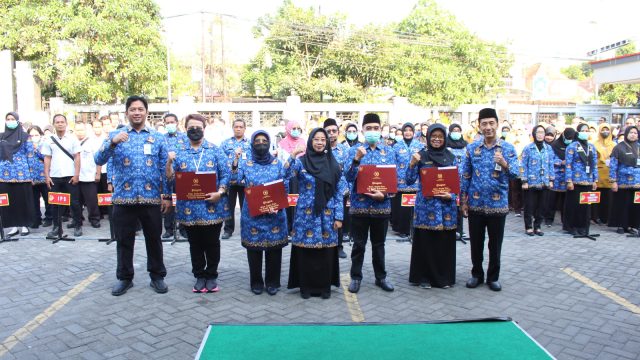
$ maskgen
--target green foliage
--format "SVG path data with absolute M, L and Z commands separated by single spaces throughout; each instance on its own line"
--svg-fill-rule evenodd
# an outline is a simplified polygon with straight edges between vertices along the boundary
M 163 95 L 167 92 L 160 87 L 166 75 L 166 53 L 160 35 L 161 26 L 159 7 L 151 0 L 120 0 L 22 1 L 0 0 L 0 12 L 7 15 L 0 18 L 2 33 L 0 37 L 0 47 L 13 50 L 16 60 L 31 60 L 36 75 L 43 87 L 44 96 L 50 96 L 57 92 L 69 102 L 91 103 L 120 101 L 130 94 Z
M 584 63 L 571 65 L 567 67 L 561 69 L 561 73 L 568 77 L 570 79 L 581 81 L 591 77 L 593 72 L 589 63 L 585 62 Z

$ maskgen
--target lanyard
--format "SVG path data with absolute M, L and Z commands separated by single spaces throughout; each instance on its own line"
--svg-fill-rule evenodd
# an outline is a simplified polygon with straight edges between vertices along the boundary
M 199 167 L 202 160 L 202 157 L 204 153 L 204 148 L 200 147 L 200 154 L 199 159 L 196 163 L 195 159 L 192 160 L 196 169 L 196 174 L 199 170 Z
M 632 147 L 625 141 L 624 140 L 625 145 L 629 148 L 636 158 L 639 158 L 640 157 L 637 151 L 634 151 L 633 147 Z

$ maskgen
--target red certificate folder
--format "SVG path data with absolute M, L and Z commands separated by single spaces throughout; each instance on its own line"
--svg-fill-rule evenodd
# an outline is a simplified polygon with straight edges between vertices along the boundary
M 245 194 L 247 201 L 250 216 L 254 217 L 260 215 L 289 207 L 289 205 L 283 179 L 256 186 L 245 188 Z
M 176 178 L 176 196 L 177 200 L 202 200 L 208 197 L 206 194 L 218 191 L 217 190 L 217 177 L 215 172 L 177 172 L 175 176 Z
M 460 184 L 458 172 L 458 168 L 454 166 L 450 167 L 440 167 L 424 168 L 420 170 L 420 174 L 423 196 L 427 197 L 431 197 L 438 193 L 449 193 L 460 194 Z
M 397 174 L 395 165 L 360 165 L 358 174 L 357 175 L 357 194 L 369 193 L 376 190 L 385 193 L 397 193 Z

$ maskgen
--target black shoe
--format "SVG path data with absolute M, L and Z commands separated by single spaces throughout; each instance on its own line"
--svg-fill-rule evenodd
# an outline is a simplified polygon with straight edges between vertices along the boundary
M 132 286 L 133 288 L 133 284 L 131 280 L 118 280 L 118 281 L 113 287 L 111 292 L 113 296 L 119 296 L 125 294 Z
M 398 237 L 397 242 L 408 242 L 410 241 L 409 236 L 408 234 L 399 234 Z
M 10 237 L 18 235 L 20 231 L 19 230 L 17 227 L 14 227 L 12 231 L 9 232 L 5 235 L 8 237 Z
M 47 227 L 52 226 L 52 220 L 44 220 L 42 224 L 42 227 Z
M 259 295 L 263 293 L 264 287 L 264 285 L 260 284 L 256 284 L 251 286 L 251 290 L 255 295 Z
M 101 226 L 100 222 L 98 221 L 93 221 L 92 223 L 91 221 L 91 226 L 94 228 L 100 228 Z
M 225 232 L 221 237 L 221 239 L 225 239 L 225 240 L 230 238 L 232 234 L 230 233 Z
M 74 229 L 74 237 L 79 237 L 83 235 L 82 228 L 79 226 Z
M 48 232 L 47 235 L 48 238 L 57 238 L 58 236 L 59 228 L 55 227 L 51 230 L 53 231 Z
M 331 296 L 331 291 L 329 290 L 327 291 L 325 291 L 321 292 L 321 298 L 324 299 L 329 299 Z
M 181 230 L 180 228 L 179 233 L 182 238 L 188 239 L 188 236 L 186 230 L 182 229 Z
M 38 229 L 42 223 L 41 221 L 37 221 L 37 222 L 32 223 L 29 227 L 33 229 Z
M 469 288 L 475 288 L 480 284 L 484 281 L 475 277 L 470 277 L 472 278 L 469 278 L 466 284 L 466 287 Z
M 619 227 L 618 229 L 617 227 L 616 233 L 620 234 L 624 234 L 625 232 L 623 228 Z
M 267 286 L 266 291 L 270 296 L 276 295 L 279 290 L 278 288 L 274 287 Z
M 345 253 L 343 249 L 339 249 L 338 252 L 338 257 L 343 259 L 346 258 L 347 258 L 347 254 Z
M 379 287 L 385 291 L 390 292 L 394 291 L 394 288 L 392 284 L 390 283 L 385 279 L 376 279 L 375 284 L 375 285 Z
M 76 226 L 80 226 L 83 224 L 78 225 L 73 221 L 66 225 L 67 230 L 68 229 L 72 229 L 78 227 Z
M 21 236 L 26 236 L 30 234 L 30 232 L 28 228 L 26 227 L 22 227 L 20 233 Z
M 150 285 L 157 293 L 162 294 L 167 293 L 168 289 L 168 288 L 166 284 L 163 279 L 158 279 L 154 280 L 151 280 Z
M 348 288 L 348 291 L 352 293 L 358 293 L 358 292 L 360 288 L 361 280 L 352 279 L 350 284 Z
M 534 236 L 535 235 L 533 231 L 530 229 L 528 229 L 525 231 L 526 235 L 530 236 Z
M 301 297 L 304 299 L 309 299 L 310 297 L 310 293 L 306 291 L 301 290 L 300 293 Z
M 501 285 L 498 281 L 494 281 L 492 282 L 487 282 L 488 287 L 493 291 L 501 291 Z
M 542 236 L 544 235 L 544 231 L 543 233 L 540 229 L 537 229 L 534 231 L 535 235 Z
M 163 240 L 164 239 L 172 238 L 174 236 L 174 232 L 172 231 L 167 230 L 162 236 Z
M 69 217 L 65 216 L 62 217 L 62 222 L 67 222 L 71 219 Z
M 430 289 L 432 288 L 431 284 L 427 281 L 424 281 L 419 284 L 419 286 L 420 288 L 425 289 Z
M 204 293 L 208 292 L 207 288 L 206 287 L 206 279 L 204 278 L 197 278 L 192 290 L 193 293 Z
M 212 293 L 218 292 L 219 291 L 219 287 L 217 283 L 217 279 L 212 278 L 206 280 L 206 288 L 207 292 Z

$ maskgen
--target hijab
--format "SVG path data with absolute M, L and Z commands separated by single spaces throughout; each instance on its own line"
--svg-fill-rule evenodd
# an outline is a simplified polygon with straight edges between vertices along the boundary
M 18 126 L 14 129 L 5 128 L 5 132 L 0 134 L 0 161 L 8 161 L 13 162 L 13 158 L 14 156 L 28 139 L 28 134 L 24 130 L 20 123 L 18 114 L 14 112 L 10 112 L 6 114 L 5 119 L 11 114 L 18 122 Z
M 441 131 L 446 138 L 446 129 L 443 124 L 435 123 L 437 124 L 430 125 L 427 131 L 426 137 L 427 141 L 426 147 L 422 149 L 419 153 L 420 154 L 422 163 L 432 162 L 434 166 L 443 167 L 453 165 L 455 158 L 454 154 L 449 150 L 447 148 L 444 142 L 441 147 L 436 148 L 431 145 L 431 137 L 434 131 Z
M 289 120 L 285 126 L 285 130 L 286 136 L 279 142 L 278 146 L 288 153 L 292 153 L 298 146 L 304 146 L 305 142 L 301 135 L 297 139 L 292 137 L 291 134 L 292 129 L 296 127 L 300 127 L 300 123 L 294 120 Z
M 451 134 L 455 128 L 461 129 L 460 130 L 461 136 L 462 134 L 462 129 L 460 125 L 458 124 L 451 124 L 449 127 L 449 132 L 446 138 L 446 147 L 448 147 L 454 149 L 460 149 L 466 147 L 467 143 L 464 139 L 463 135 L 459 140 L 454 140 L 451 138 Z
M 625 165 L 633 167 L 637 167 L 637 161 L 639 157 L 639 148 L 638 141 L 632 142 L 628 140 L 628 136 L 631 129 L 636 129 L 636 131 L 639 131 L 637 126 L 626 126 L 624 134 L 624 140 L 616 145 L 613 149 L 611 156 L 617 158 L 619 162 Z
M 403 134 L 403 139 L 406 145 L 409 146 L 413 140 L 413 137 L 409 139 L 406 139 L 404 136 L 404 132 L 407 127 L 410 127 L 413 132 L 415 137 L 415 130 L 414 126 L 411 122 L 407 122 L 402 126 L 401 130 Z
M 545 137 L 546 135 L 546 130 L 543 125 L 538 125 L 533 127 L 532 132 L 533 141 L 540 152 L 543 149 L 545 141 L 544 140 L 544 135 L 542 141 L 538 141 L 536 138 L 536 131 L 538 128 L 542 128 L 545 133 Z
M 321 215 L 328 202 L 334 195 L 341 175 L 340 166 L 333 156 L 327 132 L 322 128 L 316 128 L 312 130 L 307 141 L 306 154 L 300 159 L 305 170 L 315 178 L 314 209 L 314 215 Z M 316 152 L 313 148 L 313 137 L 319 132 L 323 132 L 327 140 L 324 151 Z
M 567 127 L 563 132 L 551 145 L 554 152 L 559 159 L 565 161 L 567 143 L 566 145 L 564 141 L 565 139 L 573 141 L 576 132 L 573 128 Z
M 351 147 L 359 142 L 357 135 L 356 138 L 354 140 L 350 140 L 346 138 L 346 133 L 352 126 L 356 131 L 357 133 L 358 129 L 358 128 L 356 124 L 352 123 L 348 123 L 348 124 L 345 129 L 345 140 L 350 147 Z
M 576 134 L 574 140 L 574 142 L 578 142 L 584 151 L 577 151 L 578 156 L 580 157 L 583 163 L 591 166 L 594 164 L 591 164 L 591 159 L 588 155 L 589 149 L 589 145 L 588 140 L 580 140 L 578 136 L 578 133 L 585 127 L 589 128 L 588 124 L 582 123 L 577 126 L 576 130 Z
M 259 154 L 255 149 L 253 144 L 255 139 L 259 134 L 265 136 L 268 142 L 268 148 L 270 149 L 271 144 L 271 140 L 269 134 L 263 130 L 259 130 L 252 134 L 251 139 L 251 152 L 253 161 L 261 165 L 267 165 L 274 161 L 275 157 L 271 154 L 269 150 L 264 154 Z

